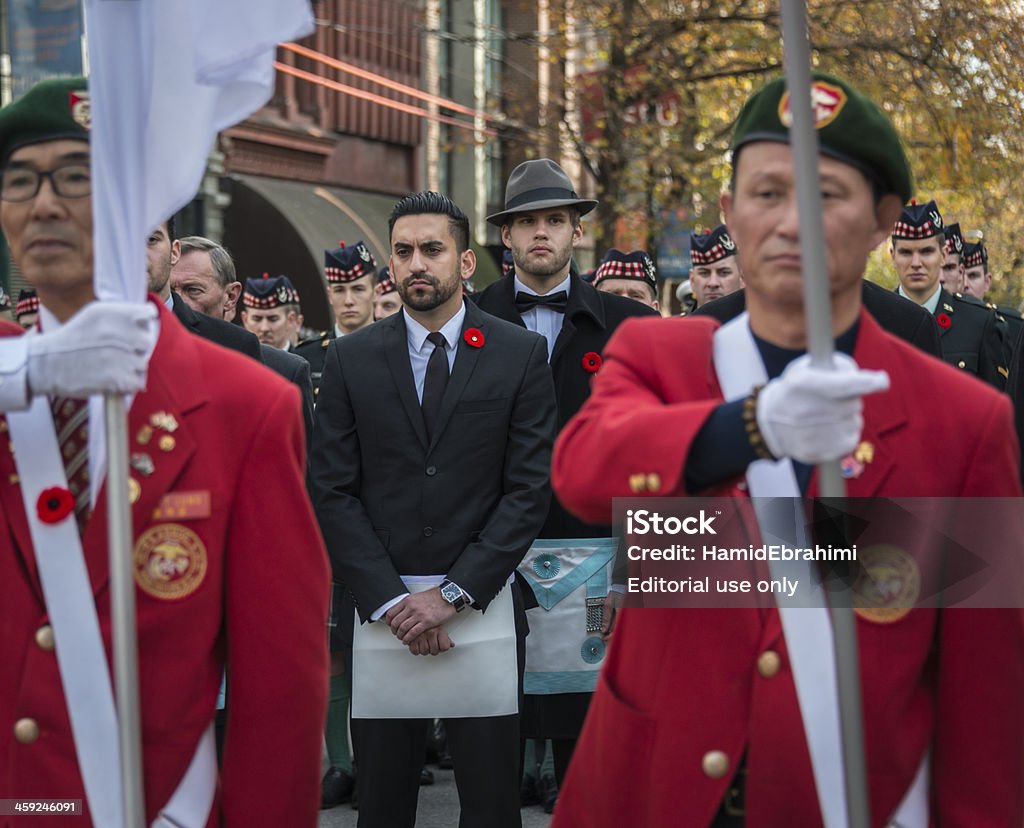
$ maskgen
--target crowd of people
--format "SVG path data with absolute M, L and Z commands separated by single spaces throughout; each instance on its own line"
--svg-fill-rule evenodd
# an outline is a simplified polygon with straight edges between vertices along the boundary
M 117 742 L 107 665 L 110 635 L 102 393 L 129 394 L 130 483 L 139 645 L 146 819 L 186 825 L 315 825 L 318 810 L 351 802 L 365 828 L 413 828 L 428 747 L 455 769 L 463 828 L 519 827 L 521 806 L 539 802 L 560 826 L 816 826 L 844 800 L 825 766 L 842 766 L 827 689 L 816 708 L 803 698 L 808 666 L 827 658 L 796 637 L 782 608 L 681 611 L 625 608 L 625 579 L 612 517 L 613 498 L 817 494 L 816 464 L 841 460 L 851 497 L 1021 497 L 1019 426 L 1024 408 L 1021 315 L 984 303 L 992 278 L 983 241 L 968 243 L 932 200 L 918 203 L 902 141 L 881 109 L 844 80 L 815 72 L 827 273 L 836 353 L 831 371 L 808 360 L 798 215 L 784 80 L 769 81 L 742 106 L 732 140 L 733 177 L 720 202 L 725 224 L 691 235 L 689 288 L 682 317 L 664 318 L 655 263 L 646 251 L 607 250 L 591 272 L 576 269 L 584 217 L 596 207 L 552 159 L 526 160 L 509 175 L 503 209 L 488 217 L 507 249 L 501 279 L 476 291 L 469 218 L 447 195 L 420 191 L 398 200 L 389 218 L 387 266 L 361 241 L 324 250 L 323 282 L 334 326 L 306 336 L 301 298 L 287 274 L 240 279 L 228 249 L 202 236 L 177 237 L 169 219 L 147 238 L 147 304 L 95 301 L 88 129 L 67 105 L 87 94 L 83 78 L 46 81 L 0 112 L 0 227 L 27 283 L 0 335 L 0 524 L 1 709 L 9 735 L 0 756 L 0 799 L 84 799 L 87 824 L 104 825 L 117 790 L 104 760 Z M 1003 826 L 1024 824 L 1024 615 L 1019 607 L 962 610 L 913 607 L 886 620 L 858 611 L 872 824 Z M 885 242 L 901 285 L 893 292 L 863 279 L 868 253 Z M 1002 527 L 1008 546 L 1021 544 L 1021 514 Z M 807 626 L 827 630 L 828 618 L 805 616 Z

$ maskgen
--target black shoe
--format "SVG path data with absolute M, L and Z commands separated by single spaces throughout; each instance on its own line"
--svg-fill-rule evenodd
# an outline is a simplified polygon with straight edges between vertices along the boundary
M 521 782 L 520 799 L 521 807 L 525 807 L 540 804 L 537 789 L 537 781 L 535 777 L 529 774 L 525 774 Z
M 321 809 L 329 809 L 348 801 L 354 797 L 355 779 L 351 774 L 331 766 L 325 774 L 322 781 Z
M 424 766 L 421 771 L 419 782 L 420 786 L 425 786 L 434 785 L 435 779 L 433 772 Z
M 446 743 L 445 743 L 442 750 L 439 754 L 437 762 L 437 768 L 444 770 L 449 770 L 453 769 L 453 762 Z
M 553 813 L 558 797 L 558 787 L 554 778 L 550 775 L 544 775 L 537 781 L 537 795 L 545 813 L 549 814 Z
M 445 743 L 445 731 L 442 719 L 434 719 L 429 731 L 426 747 L 425 763 L 429 764 L 433 764 L 437 762 L 440 754 L 440 747 Z
M 447 736 L 443 720 L 437 719 L 434 724 L 431 742 L 432 742 L 436 758 L 436 764 L 439 769 L 448 770 L 453 769 L 453 764 L 448 747 Z

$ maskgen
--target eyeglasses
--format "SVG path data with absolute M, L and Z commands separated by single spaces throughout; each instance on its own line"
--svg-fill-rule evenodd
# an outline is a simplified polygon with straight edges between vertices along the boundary
M 72 163 L 47 171 L 40 171 L 27 167 L 6 167 L 0 176 L 0 199 L 9 202 L 24 202 L 35 198 L 41 187 L 43 179 L 48 179 L 55 194 L 64 198 L 79 198 L 91 195 L 91 172 L 88 164 Z

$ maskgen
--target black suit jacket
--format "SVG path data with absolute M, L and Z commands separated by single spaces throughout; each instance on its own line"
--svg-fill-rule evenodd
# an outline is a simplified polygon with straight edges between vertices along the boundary
M 931 355 L 941 357 L 941 350 L 938 328 L 932 316 L 925 309 L 889 290 L 867 280 L 862 280 L 862 302 L 865 308 L 884 329 Z M 723 324 L 737 316 L 745 310 L 745 291 L 741 289 L 694 310 L 692 315 L 706 315 L 716 319 Z
M 307 449 L 307 455 L 311 444 L 313 425 L 314 400 L 309 363 L 301 357 L 289 352 L 260 343 L 260 351 L 262 360 L 267 367 L 273 370 L 284 378 L 298 386 L 301 396 L 303 419 L 305 426 Z
M 224 347 L 237 351 L 262 362 L 259 339 L 255 335 L 232 323 L 195 311 L 180 298 L 176 293 L 172 292 L 173 313 L 190 332 Z
M 460 339 L 434 437 L 428 442 L 410 362 L 404 313 L 399 313 L 334 341 L 328 349 L 316 411 L 311 473 L 315 509 L 337 578 L 350 590 L 364 621 L 381 606 L 406 591 L 399 574 L 444 574 L 471 594 L 477 606 L 486 608 L 521 560 L 541 528 L 550 497 L 550 461 L 555 429 L 555 402 L 543 338 L 496 319 L 468 304 L 463 329 L 478 328 L 486 341 L 477 349 Z
M 589 396 L 593 374 L 584 369 L 584 356 L 591 352 L 601 354 L 616 327 L 631 316 L 658 315 L 653 309 L 634 300 L 599 291 L 576 276 L 572 276 L 567 306 L 562 328 L 554 346 L 550 363 L 558 405 L 558 431 L 573 417 Z M 584 523 L 568 512 L 554 497 L 540 537 L 565 538 L 610 536 L 611 528 Z M 524 323 L 515 306 L 514 281 L 511 276 L 499 280 L 471 298 L 486 312 L 522 327 Z

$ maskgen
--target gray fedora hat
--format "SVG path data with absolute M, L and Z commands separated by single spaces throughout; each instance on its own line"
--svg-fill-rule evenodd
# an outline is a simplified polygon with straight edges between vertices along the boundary
M 549 159 L 537 159 L 524 162 L 516 167 L 511 174 L 507 183 L 505 197 L 505 210 L 486 217 L 488 222 L 499 227 L 506 223 L 509 216 L 519 213 L 565 206 L 574 206 L 583 216 L 593 210 L 598 204 L 597 200 L 579 198 L 569 178 L 559 165 Z

